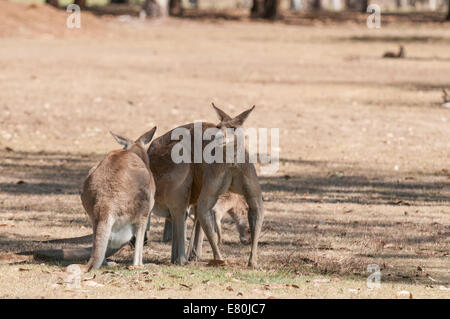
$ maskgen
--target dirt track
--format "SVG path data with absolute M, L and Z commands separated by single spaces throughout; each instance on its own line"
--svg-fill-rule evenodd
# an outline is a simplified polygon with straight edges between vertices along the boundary
M 379 30 L 367 30 L 365 25 L 347 24 L 314 27 L 242 22 L 203 22 L 168 19 L 164 22 L 120 22 L 113 18 L 91 18 L 101 31 L 91 30 L 87 24 L 75 37 L 68 30 L 56 31 L 53 35 L 0 33 L 0 126 L 0 297 L 101 297 L 124 296 L 120 287 L 134 286 L 136 270 L 127 270 L 123 264 L 113 271 L 119 275 L 118 286 L 112 285 L 108 273 L 98 272 L 96 280 L 107 286 L 102 288 L 86 288 L 88 292 L 65 291 L 62 285 L 52 283 L 62 270 L 58 265 L 41 264 L 8 253 L 46 246 L 35 241 L 85 235 L 91 233 L 78 196 L 83 176 L 101 155 L 116 147 L 109 130 L 133 137 L 153 125 L 158 125 L 157 136 L 177 125 L 203 119 L 215 122 L 215 115 L 210 106 L 212 100 L 233 115 L 253 104 L 257 106 L 246 127 L 280 127 L 281 164 L 279 172 L 272 176 L 260 176 L 267 210 L 260 251 L 261 271 L 250 272 L 245 269 L 249 248 L 240 245 L 233 225 L 225 224 L 225 243 L 223 250 L 231 265 L 226 269 L 212 270 L 204 266 L 211 255 L 208 244 L 204 261 L 183 269 L 169 265 L 170 247 L 160 241 L 163 220 L 156 219 L 151 245 L 144 254 L 150 272 L 160 277 L 152 282 L 140 279 L 139 288 L 126 292 L 126 297 L 182 297 L 195 295 L 201 297 L 235 297 L 240 290 L 244 297 L 395 297 L 398 291 L 407 289 L 416 297 L 448 297 L 450 213 L 450 110 L 440 106 L 440 88 L 450 86 L 450 33 L 447 25 L 391 24 Z M 383 276 L 381 290 L 371 291 L 365 285 L 367 264 L 380 265 Z M 399 41 L 406 46 L 407 59 L 387 60 L 380 58 L 385 50 L 395 50 Z M 174 275 L 193 284 L 193 290 L 181 289 Z M 129 264 L 132 252 L 125 250 L 115 260 Z M 292 283 L 300 285 L 299 289 L 285 286 Z

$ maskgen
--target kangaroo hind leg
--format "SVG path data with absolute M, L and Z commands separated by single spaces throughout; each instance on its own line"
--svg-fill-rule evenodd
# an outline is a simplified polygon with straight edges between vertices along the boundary
M 91 257 L 87 265 L 87 271 L 94 269 L 98 269 L 103 263 L 106 254 L 114 220 L 110 215 L 105 220 L 101 220 L 96 223 L 94 231 L 93 249 L 92 252 Z

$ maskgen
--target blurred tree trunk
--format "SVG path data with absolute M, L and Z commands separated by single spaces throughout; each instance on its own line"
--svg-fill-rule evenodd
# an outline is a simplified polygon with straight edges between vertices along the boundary
M 450 21 L 450 0 L 447 2 L 449 2 L 448 5 L 448 14 L 446 20 Z
M 367 11 L 367 9 L 369 4 L 368 2 L 370 1 L 366 0 L 361 0 L 361 11 L 362 13 L 366 13 Z
M 86 6 L 86 0 L 74 0 L 74 4 L 78 5 L 81 8 L 85 8 Z M 45 2 L 53 6 L 58 7 L 59 5 L 59 0 L 45 0 Z
M 437 1 L 438 0 L 428 0 L 429 9 L 432 11 L 436 11 Z
M 290 9 L 296 11 L 300 11 L 303 6 L 302 0 L 290 0 Z
M 45 4 L 46 3 L 55 7 L 58 7 L 59 5 L 58 0 L 45 0 Z
M 280 0 L 264 0 L 264 11 L 263 18 L 268 19 L 276 19 L 279 15 L 279 8 Z
M 120 4 L 124 4 L 128 2 L 128 0 L 110 0 L 111 3 Z
M 315 10 L 321 10 L 321 0 L 314 0 L 312 7 Z
M 172 16 L 181 16 L 183 11 L 182 8 L 182 4 L 181 0 L 169 0 L 169 14 Z
M 258 18 L 262 16 L 264 10 L 263 1 L 264 0 L 253 0 L 253 4 L 251 8 L 251 17 L 256 18 Z
M 407 6 L 407 0 L 397 0 L 397 7 L 399 8 L 403 8 Z
M 155 17 L 159 17 L 166 16 L 168 13 L 163 11 L 167 11 L 167 7 L 163 8 L 161 6 L 159 2 L 155 0 L 146 0 L 143 5 L 142 9 L 145 13 L 148 16 Z
M 253 0 L 253 4 L 251 10 L 251 17 L 253 18 L 276 19 L 279 15 L 279 8 L 280 0 Z

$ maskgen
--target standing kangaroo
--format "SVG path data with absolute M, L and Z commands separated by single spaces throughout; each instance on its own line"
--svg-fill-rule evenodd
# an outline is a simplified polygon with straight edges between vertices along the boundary
M 218 238 L 218 243 L 222 244 L 223 239 L 222 232 L 221 221 L 224 215 L 228 213 L 236 225 L 237 230 L 239 234 L 239 239 L 242 244 L 249 244 L 249 230 L 246 222 L 248 214 L 248 206 L 243 197 L 240 195 L 228 192 L 220 196 L 216 204 L 212 210 L 213 215 Z M 198 219 L 195 216 L 195 206 L 191 206 L 191 213 L 194 214 L 194 224 L 191 237 L 189 242 L 188 255 L 188 260 L 193 260 L 201 258 L 202 254 L 202 246 L 204 234 L 200 227 Z
M 135 234 L 136 240 L 133 265 L 142 265 L 143 243 L 148 216 L 154 204 L 155 184 L 150 168 L 148 156 L 144 146 L 150 142 L 155 132 L 155 127 L 140 137 L 134 142 L 128 139 L 111 133 L 118 143 L 122 145 L 124 149 L 110 152 L 105 158 L 90 170 L 84 183 L 81 198 L 82 203 L 93 227 L 93 245 L 92 249 L 47 250 L 35 251 L 34 256 L 40 258 L 55 258 L 61 260 L 81 260 L 90 258 L 86 266 L 86 270 L 98 269 L 103 263 L 105 258 L 113 254 L 128 242 Z
M 190 205 L 196 205 L 196 216 L 211 245 L 215 260 L 222 260 L 215 234 L 213 221 L 210 217 L 210 211 L 216 203 L 220 195 L 228 191 L 243 195 L 249 208 L 248 215 L 252 246 L 248 265 L 252 267 L 257 266 L 257 247 L 264 216 L 264 209 L 261 191 L 254 165 L 249 162 L 247 150 L 245 153 L 245 163 L 220 163 L 216 162 L 208 163 L 202 158 L 200 162 L 191 161 L 191 163 L 175 163 L 171 156 L 172 149 L 179 141 L 170 137 L 175 129 L 185 129 L 190 133 L 191 145 L 195 145 L 194 136 L 194 122 L 179 127 L 168 132 L 153 141 L 148 150 L 150 165 L 156 183 L 155 204 L 151 213 L 163 217 L 171 216 L 173 233 L 171 262 L 182 265 L 187 262 L 185 251 L 185 216 L 187 209 Z M 240 128 L 250 114 L 254 107 L 232 118 L 213 104 L 214 109 L 218 115 L 220 122 L 216 124 L 201 122 L 202 133 L 209 128 L 224 132 L 230 128 Z M 202 140 L 200 145 L 203 152 L 209 141 Z M 225 153 L 226 149 L 223 144 L 221 150 Z M 191 160 L 195 157 L 191 153 Z

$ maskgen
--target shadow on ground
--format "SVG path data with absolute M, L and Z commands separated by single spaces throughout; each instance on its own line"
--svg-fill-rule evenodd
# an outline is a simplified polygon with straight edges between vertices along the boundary
M 56 194 L 79 194 L 82 182 L 89 170 L 100 157 L 92 154 L 72 154 L 66 153 L 30 152 L 0 151 L 0 170 L 4 176 L 0 184 L 0 189 L 2 193 L 17 194 L 43 195 Z M 5 178 L 11 181 L 5 182 Z
M 321 272 L 346 272 L 361 268 L 362 260 L 381 259 L 386 260 L 419 259 L 423 257 L 410 252 L 380 251 L 374 248 L 366 252 L 344 247 L 335 247 L 335 243 L 345 241 L 349 243 L 367 242 L 369 246 L 378 238 L 384 238 L 403 230 L 412 232 L 405 238 L 402 234 L 392 237 L 401 239 L 404 246 L 432 245 L 445 242 L 449 232 L 448 226 L 440 224 L 417 224 L 406 221 L 401 223 L 391 220 L 348 220 L 326 214 L 319 209 L 309 212 L 301 204 L 321 203 L 330 204 L 384 205 L 393 207 L 449 205 L 450 200 L 450 182 L 447 172 L 442 172 L 442 176 L 415 173 L 410 176 L 391 176 L 359 168 L 356 174 L 345 173 L 352 170 L 353 163 L 329 163 L 325 161 L 307 161 L 300 159 L 281 159 L 282 163 L 300 167 L 307 167 L 309 174 L 293 174 L 260 178 L 265 201 L 272 206 L 266 220 L 260 244 L 262 250 L 272 251 L 265 264 L 269 267 L 274 263 L 281 267 L 285 266 L 303 268 L 308 265 Z M 0 151 L 1 197 L 6 198 L 18 196 L 43 196 L 78 195 L 83 180 L 89 170 L 102 156 L 91 154 Z M 31 221 L 33 225 L 40 225 L 49 229 L 88 226 L 86 221 L 78 215 L 74 215 L 64 207 L 56 213 L 49 214 L 52 199 L 46 202 L 24 206 L 2 205 L 2 210 L 7 212 L 24 213 L 13 218 L 17 222 Z M 62 241 L 52 236 L 44 239 L 5 232 L 0 235 L 0 251 L 20 251 L 39 248 L 44 249 L 61 245 L 87 245 L 90 241 L 88 236 Z M 346 253 L 353 260 L 345 265 L 341 261 L 331 262 L 315 257 L 326 251 Z M 241 251 L 240 245 L 232 242 L 223 249 L 231 254 Z M 300 205 L 290 206 L 288 214 L 281 208 L 284 203 Z M 392 280 L 404 281 L 406 275 L 401 275 Z M 156 244 L 154 237 L 151 245 L 166 245 L 161 243 Z M 445 253 L 437 250 L 438 258 Z M 27 211 L 31 211 L 35 214 L 30 217 Z M 343 173 L 334 173 L 340 171 L 340 165 Z M 160 221 L 157 227 L 163 227 Z M 308 240 L 299 240 L 299 236 Z

